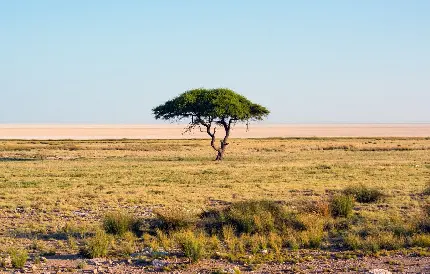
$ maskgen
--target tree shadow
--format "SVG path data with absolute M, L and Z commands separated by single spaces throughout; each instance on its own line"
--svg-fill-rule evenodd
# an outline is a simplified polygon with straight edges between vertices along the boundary
M 87 232 L 83 233 L 77 232 L 49 232 L 45 233 L 33 232 L 17 232 L 12 230 L 8 233 L 10 237 L 25 239 L 33 240 L 37 239 L 38 240 L 67 240 L 71 237 L 75 238 L 76 239 L 84 239 L 92 236 L 95 234 L 92 232 Z
M 57 254 L 53 255 L 48 255 L 44 256 L 46 259 L 51 260 L 74 260 L 83 259 L 84 257 L 82 255 L 78 254 Z
M 0 162 L 19 162 L 36 161 L 40 160 L 42 159 L 26 158 L 22 158 L 6 157 L 0 157 Z

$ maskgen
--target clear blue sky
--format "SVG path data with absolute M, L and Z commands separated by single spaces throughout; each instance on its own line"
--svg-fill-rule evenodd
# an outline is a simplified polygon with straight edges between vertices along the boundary
M 188 89 L 199 87 L 228 87 L 267 107 L 272 111 L 267 123 L 372 122 L 430 122 L 430 0 L 296 1 L 269 1 L 231 0 L 212 1 L 190 0 L 179 1 L 85 0 L 50 1 L 44 0 L 0 1 L 0 123 L 156 123 L 151 114 L 151 108 Z

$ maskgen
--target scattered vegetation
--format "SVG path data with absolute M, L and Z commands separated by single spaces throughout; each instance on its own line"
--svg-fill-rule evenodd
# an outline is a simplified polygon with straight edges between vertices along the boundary
M 430 183 L 429 181 L 426 185 L 426 186 L 423 192 L 424 195 L 430 195 Z
M 186 257 L 190 259 L 191 262 L 196 262 L 202 258 L 203 258 L 204 254 L 205 254 L 204 247 L 205 243 L 204 240 L 204 236 L 200 235 L 194 235 L 196 234 L 190 231 L 186 231 L 186 232 L 181 233 L 177 236 L 180 246 L 182 249 Z
M 28 258 L 28 253 L 27 251 L 23 249 L 12 248 L 8 251 L 10 258 L 12 267 L 15 268 L 23 268 L 29 257 Z
M 332 198 L 332 199 L 330 203 L 330 211 L 332 216 L 335 217 L 349 217 L 352 213 L 354 206 L 354 200 L 353 196 L 349 195 L 337 195 Z
M 81 250 L 81 254 L 86 257 L 89 258 L 106 257 L 108 254 L 112 239 L 102 230 L 97 230 L 94 236 L 89 239 L 85 241 L 85 244 Z
M 103 222 L 103 227 L 106 233 L 112 234 L 115 235 L 122 236 L 126 233 L 132 231 L 137 231 L 139 227 L 139 224 L 137 220 L 132 216 L 128 214 L 121 212 L 113 212 L 115 213 L 110 213 L 105 216 Z
M 188 211 L 182 209 L 174 208 L 175 209 L 160 210 L 156 212 L 157 217 L 153 226 L 158 229 L 165 231 L 174 231 L 191 228 L 196 222 L 196 218 L 193 214 Z
M 287 212 L 282 205 L 273 201 L 262 200 L 258 201 L 246 201 L 233 203 L 232 205 L 224 209 L 218 210 L 214 210 L 203 213 L 202 216 L 207 229 L 212 232 L 223 226 L 232 226 L 237 234 L 247 233 L 251 234 L 260 233 L 278 232 L 282 233 L 291 228 L 299 230 L 303 230 L 305 225 L 298 219 L 297 214 Z
M 362 184 L 354 186 L 351 186 L 347 188 L 342 192 L 346 195 L 348 195 L 353 196 L 356 201 L 360 203 L 374 203 L 380 200 L 384 195 L 381 190 L 380 190 L 376 188 L 369 188 Z
M 351 254 L 382 254 L 388 250 L 414 251 L 418 256 L 428 256 L 430 228 L 430 216 L 428 174 L 430 160 L 428 139 L 361 139 L 299 138 L 295 139 L 235 140 L 227 165 L 221 163 L 214 165 L 204 140 L 180 140 L 158 141 L 154 140 L 52 141 L 0 141 L 2 164 L 0 168 L 0 214 L 3 221 L 0 231 L 0 253 L 7 268 L 12 266 L 7 251 L 13 244 L 14 248 L 44 257 L 57 251 L 75 254 L 78 249 L 87 257 L 129 258 L 136 255 L 146 257 L 133 259 L 147 262 L 156 258 L 162 260 L 169 256 L 183 256 L 194 262 L 207 258 L 220 258 L 253 266 L 266 262 L 299 262 L 307 259 L 289 251 L 301 249 L 300 253 L 313 252 L 306 249 L 321 249 L 325 251 L 352 250 Z M 364 182 L 349 187 L 352 182 Z

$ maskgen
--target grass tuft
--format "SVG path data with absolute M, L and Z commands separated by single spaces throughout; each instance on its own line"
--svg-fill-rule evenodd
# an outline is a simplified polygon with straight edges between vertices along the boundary
M 138 224 L 138 221 L 132 216 L 128 214 L 120 212 L 116 212 L 114 213 L 109 213 L 104 217 L 103 222 L 103 227 L 106 233 L 112 234 L 115 235 L 122 236 L 128 232 L 131 231 L 135 231 Z
M 262 201 L 247 201 L 237 202 L 232 204 L 217 215 L 218 219 L 214 218 L 216 222 L 212 225 L 219 226 L 220 222 L 223 226 L 227 225 L 232 226 L 237 234 L 249 233 L 252 234 L 259 233 L 282 232 L 290 228 L 298 230 L 304 230 L 306 226 L 299 220 L 298 215 L 286 211 L 282 205 L 273 201 L 260 200 Z
M 426 185 L 426 187 L 424 189 L 423 194 L 426 195 L 430 195 L 430 183 L 429 181 Z
M 205 240 L 203 236 L 201 235 L 196 235 L 194 232 L 190 231 L 185 231 L 177 235 L 177 236 L 180 246 L 184 253 L 186 257 L 190 259 L 191 262 L 196 262 L 203 258 L 205 253 L 204 247 L 205 245 Z
M 20 269 L 24 267 L 29 257 L 28 258 L 28 253 L 27 251 L 23 249 L 11 248 L 8 252 L 11 260 L 11 264 L 13 268 L 18 268 Z
M 330 211 L 333 217 L 349 217 L 352 213 L 354 206 L 354 200 L 353 196 L 349 195 L 338 195 L 333 197 L 330 203 Z
M 170 209 L 156 212 L 157 217 L 155 226 L 156 228 L 167 232 L 176 231 L 187 229 L 189 229 L 196 225 L 197 218 L 191 213 L 187 211 L 180 209 Z
M 349 195 L 354 197 L 357 202 L 364 203 L 374 203 L 380 200 L 385 195 L 378 189 L 374 188 L 370 188 L 364 185 L 360 184 L 361 185 L 351 186 L 345 189 L 343 192 L 345 195 Z
M 105 257 L 108 255 L 109 249 L 111 245 L 111 238 L 105 231 L 101 230 L 97 230 L 94 236 L 86 241 L 84 247 L 81 248 L 81 252 L 80 252 L 84 257 L 91 258 Z

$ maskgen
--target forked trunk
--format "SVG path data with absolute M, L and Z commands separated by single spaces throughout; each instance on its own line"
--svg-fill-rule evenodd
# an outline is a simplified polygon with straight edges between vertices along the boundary
M 224 153 L 227 145 L 228 145 L 227 143 L 223 143 L 223 141 L 221 141 L 221 146 L 217 151 L 217 156 L 215 160 L 218 161 L 224 160 L 223 159 Z
M 229 138 L 232 121 L 231 121 L 227 123 L 223 121 L 222 124 L 224 127 L 225 131 L 225 135 L 221 143 L 219 148 L 217 148 L 215 144 L 216 138 L 215 133 L 216 135 L 216 128 L 213 129 L 213 132 L 211 132 L 211 128 L 210 124 L 203 124 L 206 126 L 208 135 L 211 137 L 211 146 L 217 153 L 216 161 L 220 161 L 223 160 L 225 150 L 228 144 L 228 138 Z

